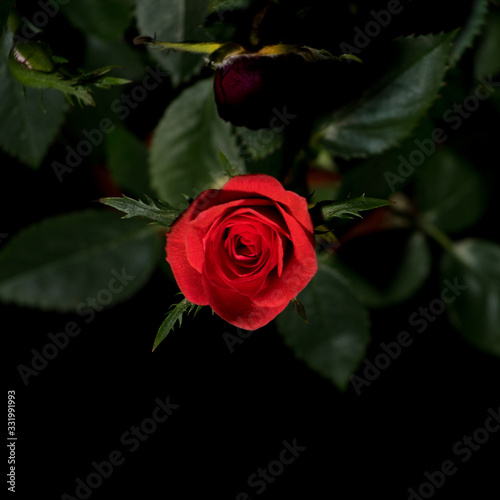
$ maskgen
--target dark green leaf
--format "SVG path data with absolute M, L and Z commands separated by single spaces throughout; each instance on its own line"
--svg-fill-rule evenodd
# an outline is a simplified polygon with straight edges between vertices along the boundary
M 404 140 L 400 145 L 382 153 L 370 157 L 364 160 L 360 160 L 343 174 L 338 198 L 355 197 L 365 194 L 370 197 L 383 198 L 387 197 L 392 193 L 399 190 L 414 177 L 415 172 L 421 165 L 421 161 L 425 162 L 429 156 L 433 154 L 436 145 L 432 137 L 435 127 L 431 120 L 426 117 L 418 126 L 411 136 Z
M 61 6 L 61 10 L 73 25 L 84 33 L 90 35 L 96 35 L 104 39 L 111 40 L 115 40 L 121 37 L 132 22 L 133 14 L 133 0 L 72 0 Z
M 486 19 L 486 15 L 488 11 L 488 0 L 473 0 L 471 7 L 471 11 L 465 23 L 459 32 L 452 49 L 451 54 L 451 62 L 455 65 L 468 48 L 472 47 L 474 39 L 481 31 L 481 29 Z
M 264 159 L 275 151 L 283 147 L 284 139 L 284 133 L 266 129 L 252 130 L 245 127 L 236 127 L 236 132 L 241 142 L 241 151 L 248 163 L 252 161 Z
M 174 328 L 177 322 L 181 327 L 184 313 L 189 314 L 194 310 L 195 316 L 202 306 L 198 306 L 190 302 L 185 297 L 179 304 L 173 305 L 168 313 L 166 318 L 163 322 L 158 331 L 154 341 L 153 352 L 158 346 Z
M 212 89 L 212 80 L 202 80 L 186 90 L 171 104 L 155 129 L 150 157 L 150 169 L 152 185 L 161 199 L 168 200 L 175 206 L 182 197 L 182 193 L 195 198 L 202 190 L 215 187 L 220 188 L 227 179 L 226 173 L 220 164 L 218 150 L 222 150 L 233 166 L 243 171 L 243 163 L 239 158 L 239 153 L 229 124 L 222 121 L 217 112 Z
M 441 264 L 442 277 L 449 282 L 444 284 L 451 290 L 447 295 L 449 301 L 446 305 L 450 319 L 460 333 L 475 346 L 484 351 L 500 356 L 500 246 L 489 241 L 473 239 L 467 239 L 454 244 L 452 252 L 444 255 Z
M 90 309 L 100 310 L 104 307 L 120 302 L 133 295 L 148 279 L 157 261 L 157 238 L 151 228 L 138 221 L 123 221 L 113 213 L 96 210 L 88 210 L 49 218 L 22 231 L 10 239 L 0 252 L 0 299 L 6 302 L 37 308 L 64 312 L 75 311 L 81 314 Z
M 205 18 L 208 14 L 209 0 L 171 0 L 167 2 L 159 2 L 155 0 L 136 0 L 136 11 L 138 28 L 141 35 L 154 37 L 159 40 L 172 42 L 195 41 L 199 42 L 207 39 L 202 26 Z M 202 56 L 185 53 L 172 53 L 168 51 L 157 50 L 153 49 L 151 53 L 170 74 L 173 84 L 177 85 L 186 80 L 203 67 L 204 63 Z
M 135 200 L 125 196 L 118 198 L 103 198 L 98 201 L 104 204 L 126 213 L 123 219 L 138 217 L 145 219 L 152 223 L 161 225 L 165 227 L 170 227 L 180 215 L 181 211 L 174 208 L 165 201 L 156 200 L 151 198 L 146 195 L 146 204 L 141 200 Z
M 355 240 L 349 241 L 339 249 L 332 261 L 332 265 L 347 278 L 356 294 L 362 303 L 371 308 L 380 308 L 390 306 L 401 302 L 411 297 L 423 284 L 429 275 L 431 267 L 431 255 L 426 236 L 420 232 L 414 232 L 409 235 L 398 235 L 405 237 L 390 238 L 388 232 L 364 236 Z M 379 251 L 366 251 L 367 248 L 379 248 Z M 354 245 L 358 251 L 353 258 Z M 362 252 L 362 258 L 357 254 Z
M 0 36 L 1 36 L 5 27 L 6 26 L 9 15 L 14 4 L 14 0 L 5 0 L 0 3 Z
M 147 169 L 148 163 L 148 152 L 145 144 L 126 128 L 122 127 L 118 127 L 106 136 L 106 147 L 107 165 L 115 182 L 123 189 L 137 196 L 141 196 L 151 191 L 149 184 L 149 177 Z
M 367 312 L 354 295 L 344 277 L 331 268 L 322 265 L 308 286 L 298 295 L 307 313 L 309 325 L 299 319 L 291 304 L 277 319 L 278 331 L 298 358 L 302 359 L 311 368 L 334 382 L 336 386 L 343 390 L 347 387 L 350 375 L 354 372 L 363 358 L 370 339 Z
M 338 112 L 323 131 L 322 136 L 325 144 L 333 153 L 346 157 L 359 157 L 370 154 L 376 154 L 396 145 L 414 129 L 418 120 L 432 103 L 441 87 L 455 32 L 444 34 L 402 38 L 394 41 L 392 46 L 391 65 L 381 78 L 359 99 Z
M 500 10 L 490 9 L 484 31 L 478 45 L 475 55 L 474 73 L 477 77 L 500 73 L 500 58 L 498 52 L 498 48 L 500 45 Z
M 38 168 L 46 154 L 49 147 L 55 138 L 64 119 L 66 104 L 64 97 L 60 92 L 51 89 L 43 90 L 28 88 L 23 89 L 22 85 L 14 78 L 9 70 L 7 59 L 0 53 L 0 110 L 0 147 L 7 153 L 33 168 Z
M 483 213 L 485 207 L 486 197 L 485 187 L 480 173 L 462 156 L 457 152 L 449 148 L 442 148 L 435 152 L 433 156 L 417 170 L 416 185 L 416 198 L 421 218 L 424 225 L 435 225 L 443 231 L 451 233 L 465 229 L 475 223 Z

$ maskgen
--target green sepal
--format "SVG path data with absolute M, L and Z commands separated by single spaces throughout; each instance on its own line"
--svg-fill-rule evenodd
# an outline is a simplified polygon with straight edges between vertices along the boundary
M 229 177 L 234 177 L 241 174 L 237 168 L 233 165 L 231 163 L 224 153 L 220 150 L 218 150 L 218 154 L 221 165 L 224 170 Z
M 179 303 L 171 306 L 170 310 L 167 314 L 167 316 L 160 327 L 154 341 L 152 350 L 154 351 L 158 346 L 174 328 L 177 322 L 181 327 L 184 313 L 188 315 L 194 310 L 194 317 L 203 306 L 197 305 L 192 303 L 185 298 Z
M 163 49 L 201 54 L 211 54 L 224 45 L 223 43 L 209 42 L 170 42 L 157 40 L 148 36 L 136 36 L 133 41 L 134 45 L 145 45 L 150 48 L 165 50 Z
M 174 208 L 167 202 L 155 199 L 145 195 L 146 203 L 141 200 L 136 200 L 126 196 L 118 197 L 100 198 L 99 202 L 112 207 L 127 214 L 121 218 L 125 218 L 139 217 L 147 220 L 152 224 L 157 224 L 166 227 L 170 227 L 180 215 L 182 211 Z
M 292 304 L 298 315 L 305 323 L 309 324 L 306 313 L 305 308 L 302 303 L 298 297 L 294 297 L 296 298 L 292 299 Z
M 362 218 L 360 212 L 369 210 L 389 205 L 393 202 L 376 198 L 371 198 L 362 196 L 356 198 L 337 201 L 320 201 L 309 210 L 315 227 L 326 224 L 335 218 L 348 219 L 352 219 L 356 217 Z
M 139 36 L 133 39 L 134 45 L 145 45 L 148 47 L 163 50 L 165 49 L 204 55 L 206 61 L 210 66 L 215 67 L 219 66 L 228 58 L 236 55 L 255 56 L 274 56 L 290 54 L 296 54 L 311 62 L 325 59 L 342 60 L 347 59 L 362 63 L 360 58 L 351 54 L 343 54 L 339 56 L 334 56 L 325 49 L 317 49 L 312 47 L 287 44 L 277 44 L 265 46 L 257 51 L 249 51 L 239 44 L 234 42 L 219 43 L 211 42 L 170 42 L 157 40 L 148 36 Z

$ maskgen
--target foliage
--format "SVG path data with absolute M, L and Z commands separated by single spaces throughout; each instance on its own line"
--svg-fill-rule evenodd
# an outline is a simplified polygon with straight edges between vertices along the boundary
M 500 12 L 493 2 L 472 0 L 442 15 L 431 15 L 415 2 L 399 6 L 404 12 L 374 11 L 354 1 L 350 12 L 326 2 L 270 2 L 261 25 L 255 21 L 260 1 L 159 0 L 72 0 L 39 16 L 40 5 L 8 2 L 0 9 L 0 142 L 5 210 L 21 227 L 11 231 L 0 226 L 0 300 L 26 307 L 63 312 L 85 310 L 87 298 L 97 297 L 117 273 L 126 283 L 118 293 L 101 293 L 102 309 L 134 296 L 148 281 L 153 271 L 164 268 L 164 233 L 190 201 L 205 189 L 219 187 L 231 176 L 253 171 L 269 174 L 311 201 L 310 213 L 315 223 L 320 270 L 298 299 L 279 316 L 274 326 L 298 359 L 343 390 L 360 365 L 370 341 L 370 315 L 417 299 L 424 290 L 442 291 L 444 281 L 466 287 L 445 307 L 448 320 L 470 345 L 492 355 L 500 356 L 500 262 L 493 187 L 498 183 L 498 128 L 500 108 L 498 49 Z M 289 108 L 276 110 L 281 125 L 253 130 L 221 120 L 214 97 L 214 65 L 233 57 L 235 48 L 275 58 L 307 52 L 309 61 L 296 74 L 298 109 L 308 109 L 304 119 Z M 184 300 L 170 310 L 155 340 L 155 348 L 195 305 Z M 14 169 L 35 194 L 38 181 L 53 186 L 51 199 L 25 197 Z M 124 220 L 103 205 L 156 224 L 150 228 L 140 220 Z M 30 208 L 31 221 L 20 215 L 25 205 Z M 168 268 L 162 278 L 174 286 Z M 64 97 L 74 98 L 82 106 L 72 106 Z

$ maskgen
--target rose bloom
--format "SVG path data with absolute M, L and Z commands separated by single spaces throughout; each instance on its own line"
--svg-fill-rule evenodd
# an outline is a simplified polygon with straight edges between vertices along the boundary
M 305 199 L 294 192 L 288 191 L 274 178 L 264 174 L 250 174 L 233 177 L 220 190 L 212 189 L 203 191 L 177 219 L 167 234 L 166 253 L 175 278 L 184 296 L 191 302 L 198 305 L 210 305 L 216 314 L 232 325 L 247 330 L 256 330 L 274 319 L 308 283 L 317 271 L 317 260 L 315 250 L 314 228 Z

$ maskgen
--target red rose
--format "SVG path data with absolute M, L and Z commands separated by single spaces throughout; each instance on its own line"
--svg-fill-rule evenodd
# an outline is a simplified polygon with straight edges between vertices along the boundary
M 210 305 L 217 314 L 230 324 L 248 330 L 255 330 L 265 325 L 283 311 L 287 305 L 308 283 L 317 271 L 317 261 L 314 242 L 314 230 L 306 200 L 294 192 L 288 191 L 274 178 L 263 174 L 252 174 L 233 177 L 219 190 L 212 189 L 202 192 L 181 215 L 172 226 L 167 236 L 166 250 L 167 258 L 180 289 L 189 301 L 198 305 Z

